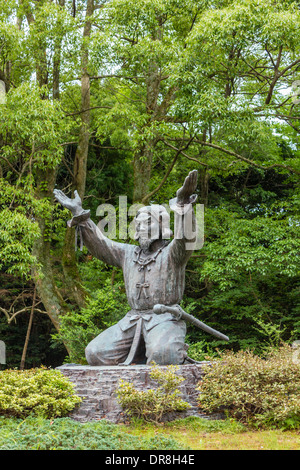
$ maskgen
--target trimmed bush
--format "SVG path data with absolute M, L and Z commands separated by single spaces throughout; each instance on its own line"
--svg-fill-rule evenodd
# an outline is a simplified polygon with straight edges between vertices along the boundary
M 273 351 L 265 358 L 260 358 L 249 351 L 229 352 L 221 353 L 220 360 L 215 361 L 212 366 L 205 366 L 205 374 L 197 389 L 200 393 L 198 399 L 200 408 L 209 413 L 224 412 L 230 416 L 243 422 L 249 424 L 290 428 L 300 427 L 300 362 L 295 360 L 295 352 L 290 346 L 284 345 L 278 349 Z
M 166 370 L 156 366 L 151 367 L 150 377 L 160 385 L 155 389 L 151 389 L 144 391 L 137 390 L 132 383 L 126 382 L 120 379 L 120 385 L 117 391 L 118 400 L 126 414 L 130 417 L 141 418 L 147 421 L 157 423 L 161 422 L 163 417 L 168 413 L 175 411 L 184 411 L 192 406 L 180 398 L 181 391 L 177 388 L 185 379 L 175 373 L 178 368 L 177 366 L 168 366 Z
M 59 370 L 49 370 L 45 368 L 38 368 L 20 371 L 18 370 L 5 370 L 0 373 L 0 415 L 24 418 L 30 415 L 40 416 L 46 418 L 51 418 L 65 416 L 82 400 L 75 394 L 73 385 Z

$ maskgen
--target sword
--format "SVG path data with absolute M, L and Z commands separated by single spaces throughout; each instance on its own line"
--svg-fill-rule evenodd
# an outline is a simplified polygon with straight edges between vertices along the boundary
M 157 314 L 161 314 L 167 312 L 172 314 L 178 320 L 182 319 L 187 321 L 193 324 L 204 331 L 213 335 L 222 340 L 229 341 L 229 338 L 225 335 L 214 329 L 197 319 L 193 316 L 187 313 L 178 305 L 168 306 L 160 304 L 156 304 L 153 308 L 153 312 Z

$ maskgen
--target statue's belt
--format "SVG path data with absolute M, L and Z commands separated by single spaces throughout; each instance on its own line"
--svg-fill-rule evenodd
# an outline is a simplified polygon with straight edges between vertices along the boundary
M 153 309 L 143 310 L 136 310 L 132 309 L 130 312 L 130 316 L 129 321 L 140 321 L 145 320 L 147 323 L 151 318 L 151 316 L 149 316 L 154 314 Z

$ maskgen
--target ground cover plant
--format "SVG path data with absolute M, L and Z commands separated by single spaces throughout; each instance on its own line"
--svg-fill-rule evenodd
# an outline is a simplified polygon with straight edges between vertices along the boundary
M 13 418 L 8 419 L 0 416 L 0 450 L 154 450 L 158 449 L 163 450 L 178 449 L 178 450 L 186 448 L 173 437 L 159 433 L 149 437 L 145 436 L 136 436 L 132 435 L 123 427 L 110 423 L 105 420 L 87 423 L 80 423 L 69 418 L 60 418 L 52 420 L 39 417 L 38 418 L 30 417 L 24 420 Z

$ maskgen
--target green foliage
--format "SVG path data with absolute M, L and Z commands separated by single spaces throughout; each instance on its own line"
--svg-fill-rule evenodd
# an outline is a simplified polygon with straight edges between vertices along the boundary
M 116 323 L 126 314 L 129 309 L 126 296 L 121 284 L 117 283 L 112 286 L 110 280 L 105 280 L 103 288 L 99 289 L 88 299 L 86 307 L 77 312 L 71 312 L 61 317 L 60 333 L 52 336 L 58 340 L 63 340 L 64 344 L 68 345 L 70 352 L 69 361 L 79 363 L 86 363 L 84 350 L 88 343 L 105 329 Z
M 281 342 L 299 338 L 299 235 L 298 198 L 296 180 L 278 172 L 250 169 L 233 175 L 213 177 L 210 182 L 209 206 L 205 211 L 205 244 L 196 258 L 191 258 L 187 267 L 184 307 L 192 314 L 214 328 L 227 334 L 231 340 L 226 346 L 236 350 L 249 348 L 260 355 L 268 344 L 277 345 Z M 212 347 L 226 348 L 224 343 L 188 325 L 188 343 L 204 341 Z
M 236 353 L 229 351 L 220 354 L 220 359 L 205 367 L 205 373 L 203 379 L 198 386 L 199 395 L 198 399 L 200 408 L 210 413 L 223 412 L 236 419 L 249 424 L 290 428 L 300 426 L 300 372 L 298 354 L 288 345 L 283 345 L 279 348 L 271 350 L 265 358 L 261 358 L 250 351 L 240 351 Z
M 75 421 L 70 418 L 61 418 L 52 420 L 41 418 L 28 417 L 24 420 L 16 419 L 9 419 L 0 417 L 0 450 L 109 450 L 113 451 L 124 450 L 182 450 L 186 448 L 171 437 L 166 437 L 162 434 L 157 433 L 155 437 L 150 438 L 130 435 L 127 430 L 121 429 L 120 427 L 105 420 L 98 422 L 81 423 Z
M 149 376 L 159 384 L 157 388 L 144 391 L 137 390 L 132 383 L 121 380 L 117 393 L 118 400 L 123 409 L 130 418 L 134 417 L 143 419 L 147 421 L 158 423 L 162 421 L 163 417 L 168 413 L 174 411 L 183 411 L 191 407 L 180 398 L 180 392 L 178 388 L 181 382 L 186 379 L 176 374 L 177 366 L 168 366 L 166 370 L 154 365 L 151 369 Z
M 217 286 L 213 286 L 208 294 L 200 300 L 193 314 L 209 325 L 227 334 L 230 339 L 229 346 L 236 350 L 250 348 L 258 354 L 262 354 L 268 343 L 276 346 L 283 340 L 297 339 L 299 335 L 299 293 L 297 280 L 289 281 L 285 278 L 275 279 L 270 276 L 266 279 L 257 276 L 250 282 L 249 276 L 241 276 L 235 287 L 224 291 L 220 290 Z M 210 348 L 217 347 L 221 348 L 228 347 L 225 343 L 189 327 L 190 342 L 201 341 L 209 344 Z M 288 284 L 290 292 L 285 291 Z M 203 351 L 207 351 L 206 344 Z M 194 352 L 192 344 L 190 349 Z
M 61 159 L 63 150 L 60 144 L 62 137 L 69 127 L 68 122 L 63 119 L 62 113 L 58 104 L 41 98 L 39 88 L 31 84 L 24 83 L 8 93 L 6 104 L 1 106 L 0 126 L 1 158 L 0 185 L 0 247 L 1 269 L 18 276 L 29 277 L 32 266 L 37 264 L 32 252 L 33 243 L 41 236 L 37 220 L 43 218 L 46 223 L 44 238 L 49 241 L 51 237 L 51 227 L 48 222 L 52 212 L 52 206 L 46 196 L 49 189 L 47 181 L 39 181 L 37 188 L 37 172 L 43 169 L 54 169 Z M 38 197 L 36 195 L 37 190 L 45 197 Z
M 30 415 L 40 416 L 46 418 L 52 418 L 66 415 L 82 400 L 75 394 L 73 384 L 57 370 L 48 370 L 43 368 L 21 371 L 8 369 L 0 372 L 0 415 L 24 418 Z
M 210 344 L 203 340 L 204 341 L 200 341 L 192 343 L 188 350 L 188 356 L 193 359 L 200 362 L 204 361 L 208 358 L 218 357 L 218 353 L 212 348 Z
M 214 225 L 219 223 L 218 238 L 207 245 L 205 249 L 208 258 L 202 269 L 202 279 L 208 277 L 219 284 L 220 288 L 224 290 L 234 286 L 234 281 L 242 271 L 265 276 L 272 270 L 274 274 L 285 275 L 291 278 L 297 276 L 299 269 L 298 255 L 300 248 L 300 242 L 297 215 L 293 217 L 290 213 L 285 217 L 279 211 L 270 217 L 262 216 L 257 216 L 249 220 L 240 217 L 236 212 L 229 213 L 223 209 L 212 210 L 212 214 L 208 215 L 208 219 L 214 218 Z
M 31 252 L 32 244 L 40 235 L 37 224 L 33 221 L 28 220 L 26 216 L 17 212 L 13 213 L 7 209 L 0 212 L 0 269 L 5 270 L 10 274 L 25 276 L 29 274 L 31 266 L 35 262 L 35 258 Z
M 24 83 L 16 89 L 11 91 L 8 95 L 6 104 L 1 106 L 1 126 L 0 133 L 5 139 L 10 140 L 8 144 L 2 146 L 2 155 L 13 162 L 17 158 L 23 157 L 28 163 L 29 169 L 33 164 L 35 168 L 55 168 L 60 161 L 63 153 L 63 149 L 60 145 L 62 137 L 65 133 L 69 131 L 69 122 L 65 119 L 61 109 L 59 103 L 42 99 L 40 95 L 41 91 L 38 87 L 28 83 Z

